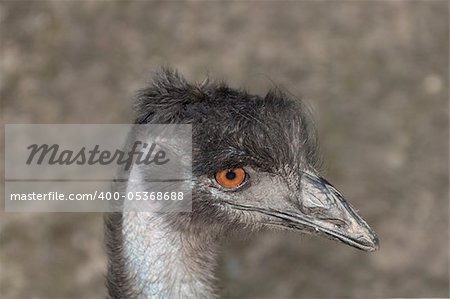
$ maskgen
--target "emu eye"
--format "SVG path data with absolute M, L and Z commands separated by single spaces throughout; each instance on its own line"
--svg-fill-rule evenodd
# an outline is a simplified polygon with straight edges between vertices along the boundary
M 222 187 L 230 189 L 238 187 L 243 183 L 246 178 L 246 173 L 244 169 L 242 168 L 233 168 L 231 169 L 227 169 L 216 172 L 215 177 L 216 182 Z

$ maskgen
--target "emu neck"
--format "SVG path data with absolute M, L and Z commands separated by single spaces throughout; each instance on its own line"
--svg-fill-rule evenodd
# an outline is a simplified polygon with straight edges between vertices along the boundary
M 214 297 L 214 291 L 212 285 L 214 275 L 216 243 L 205 236 L 195 235 L 174 230 L 161 216 L 150 213 L 129 213 L 123 213 L 123 225 L 122 229 L 124 245 L 123 253 L 128 274 L 132 281 L 133 292 L 137 294 L 139 298 L 210 298 Z

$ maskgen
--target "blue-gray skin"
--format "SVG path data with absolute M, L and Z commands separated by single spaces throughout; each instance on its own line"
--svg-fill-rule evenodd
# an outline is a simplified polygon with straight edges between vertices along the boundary
M 126 212 L 108 214 L 105 218 L 109 264 L 107 282 L 110 298 L 214 298 L 216 294 L 213 283 L 216 252 L 220 240 L 234 234 L 247 235 L 265 228 L 286 230 L 316 234 L 337 240 L 362 250 L 371 251 L 378 249 L 378 240 L 374 232 L 334 187 L 317 174 L 318 154 L 315 130 L 308 112 L 302 103 L 277 90 L 270 92 L 264 97 L 247 94 L 245 91 L 232 89 L 223 84 L 205 82 L 198 84 L 191 84 L 174 71 L 165 69 L 156 74 L 152 83 L 138 94 L 135 106 L 137 113 L 136 124 L 188 123 L 193 125 L 193 192 L 192 213 Z M 225 188 L 216 182 L 214 174 L 218 171 L 235 167 L 243 168 L 246 172 L 246 180 L 234 190 Z M 141 190 L 145 182 L 138 171 L 131 169 L 129 184 L 117 187 L 127 191 Z

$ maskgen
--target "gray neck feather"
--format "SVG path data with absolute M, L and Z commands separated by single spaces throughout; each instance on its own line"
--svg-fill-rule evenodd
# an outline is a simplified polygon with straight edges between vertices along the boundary
M 213 286 L 216 251 L 216 241 L 206 231 L 202 233 L 195 233 L 187 229 L 181 230 L 180 226 L 174 225 L 180 215 L 176 213 L 164 213 L 158 212 L 157 205 L 150 205 L 145 210 L 133 208 L 134 202 L 124 201 L 121 223 L 111 226 L 114 228 L 119 226 L 118 230 L 110 229 L 116 242 L 112 242 L 110 257 L 112 264 L 110 268 L 111 286 L 118 291 L 113 292 L 114 298 L 122 296 L 144 298 L 215 298 Z M 118 186 L 129 192 L 141 191 L 148 187 L 145 178 L 145 173 L 137 167 L 133 167 L 129 175 L 129 179 L 126 185 Z M 116 238 L 119 233 L 121 238 Z
M 124 212 L 123 217 L 123 233 L 125 266 L 129 276 L 133 282 L 133 291 L 141 298 L 215 298 L 212 285 L 215 255 L 215 244 L 202 239 L 197 236 L 192 236 L 172 230 L 164 221 L 163 215 L 156 215 L 150 212 Z

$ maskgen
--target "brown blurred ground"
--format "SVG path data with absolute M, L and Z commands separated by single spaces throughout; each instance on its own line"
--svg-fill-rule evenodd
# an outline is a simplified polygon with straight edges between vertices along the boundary
M 237 240 L 227 245 L 219 271 L 223 298 L 374 297 L 449 297 L 449 188 L 448 76 L 449 30 L 448 1 L 304 2 L 183 3 L 179 2 L 36 2 L 1 2 L 1 89 L 3 123 L 127 123 L 131 120 L 130 98 L 135 90 L 144 84 L 150 71 L 165 63 L 178 68 L 191 80 L 201 80 L 208 72 L 215 78 L 224 79 L 234 86 L 243 86 L 254 92 L 264 93 L 274 82 L 309 101 L 318 117 L 327 177 L 340 188 L 375 228 L 381 238 L 381 250 L 371 255 L 327 240 L 290 234 L 264 234 L 244 242 Z M 100 214 L 1 214 L 1 298 L 104 298 L 103 278 L 105 259 L 102 246 L 102 220 Z

